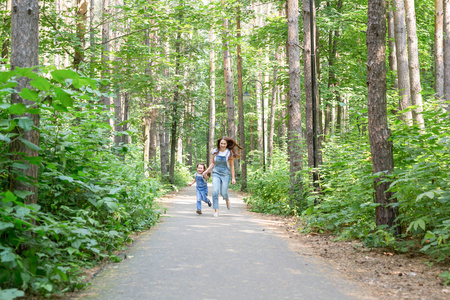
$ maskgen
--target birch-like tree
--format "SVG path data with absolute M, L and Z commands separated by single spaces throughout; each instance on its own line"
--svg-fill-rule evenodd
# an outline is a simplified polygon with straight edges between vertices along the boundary
M 424 128 L 424 121 L 422 112 L 423 110 L 422 93 L 421 95 L 422 89 L 420 79 L 420 73 L 419 54 L 417 33 L 416 26 L 416 20 L 415 7 L 414 0 L 405 0 L 406 22 L 407 27 L 408 57 L 409 64 L 410 86 L 411 104 L 417 107 L 412 110 L 412 115 L 414 123 L 420 127 L 420 128 Z
M 395 32 L 396 50 L 398 71 L 399 101 L 399 109 L 403 111 L 404 110 L 411 106 L 410 85 L 409 68 L 408 58 L 407 41 L 405 22 L 405 13 L 404 0 L 392 0 L 395 8 L 394 11 Z M 407 111 L 401 116 L 403 120 L 405 120 L 407 124 L 412 125 L 412 111 Z
M 302 182 L 298 172 L 302 170 L 301 135 L 302 137 L 300 99 L 301 95 L 300 84 L 300 61 L 299 28 L 298 24 L 299 20 L 299 11 L 298 0 L 287 0 L 288 41 L 287 39 L 289 70 L 289 99 L 288 112 L 289 116 L 288 125 L 288 151 L 290 167 L 290 201 L 293 208 L 301 201 Z
M 437 98 L 442 99 L 444 95 L 444 33 L 443 18 L 444 20 L 443 4 L 443 0 L 435 0 L 435 25 L 434 46 L 435 68 L 435 92 Z

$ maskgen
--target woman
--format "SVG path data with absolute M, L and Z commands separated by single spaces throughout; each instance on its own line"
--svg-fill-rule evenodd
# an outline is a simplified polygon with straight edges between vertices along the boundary
M 216 148 L 211 151 L 211 163 L 207 170 L 203 171 L 203 176 L 206 176 L 212 169 L 212 182 L 213 188 L 212 195 L 213 201 L 214 217 L 219 217 L 219 201 L 218 203 L 219 191 L 226 202 L 228 210 L 230 210 L 230 203 L 228 194 L 228 190 L 230 179 L 232 184 L 236 183 L 235 177 L 234 160 L 240 158 L 239 149 L 244 149 L 237 144 L 234 140 L 228 137 L 224 137 L 217 139 Z

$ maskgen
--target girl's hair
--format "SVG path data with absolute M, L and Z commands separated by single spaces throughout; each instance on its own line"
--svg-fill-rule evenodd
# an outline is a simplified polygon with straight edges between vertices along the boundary
M 197 163 L 197 169 L 199 165 L 202 165 L 203 166 L 203 170 L 206 171 L 207 169 L 206 165 L 203 163 Z M 211 174 L 210 171 L 207 175 L 206 181 L 207 179 L 208 181 L 209 177 L 211 177 Z
M 239 159 L 240 157 L 240 150 L 241 150 L 245 149 L 239 145 L 235 140 L 229 137 L 222 137 L 217 140 L 216 146 L 219 151 L 220 147 L 220 143 L 223 139 L 224 140 L 227 142 L 227 147 L 230 151 L 232 155 L 230 155 L 230 158 Z
M 199 165 L 202 165 L 205 172 L 206 170 L 207 169 L 205 164 L 203 163 L 198 163 L 196 167 L 198 168 Z

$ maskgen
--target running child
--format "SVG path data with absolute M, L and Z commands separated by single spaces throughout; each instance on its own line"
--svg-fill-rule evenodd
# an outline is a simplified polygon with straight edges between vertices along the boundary
M 201 203 L 202 201 L 208 204 L 210 208 L 212 204 L 211 202 L 207 197 L 208 193 L 207 180 L 208 176 L 206 174 L 205 177 L 207 178 L 204 178 L 203 174 L 206 169 L 206 165 L 202 163 L 198 163 L 200 164 L 197 164 L 197 172 L 193 181 L 187 185 L 192 186 L 196 181 L 197 185 L 196 187 L 197 201 L 197 209 L 196 211 L 199 215 L 202 214 L 201 207 Z

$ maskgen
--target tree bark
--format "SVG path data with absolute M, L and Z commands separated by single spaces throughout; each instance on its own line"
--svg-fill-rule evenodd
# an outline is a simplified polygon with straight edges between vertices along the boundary
M 74 57 L 73 65 L 75 70 L 79 70 L 79 64 L 84 60 L 85 38 L 86 31 L 87 13 L 88 4 L 86 0 L 77 0 L 76 23 L 76 31 L 77 41 L 74 47 L 75 52 Z
M 174 172 L 175 174 L 175 164 L 177 151 L 178 135 L 178 122 L 179 114 L 178 110 L 180 98 L 179 95 L 181 82 L 177 82 L 174 91 L 172 106 L 172 110 L 171 139 L 170 158 L 169 177 L 170 183 L 175 184 Z M 181 67 L 180 65 L 181 37 L 181 33 L 177 32 L 175 44 L 175 79 L 179 80 L 180 71 Z
M 238 6 L 237 9 L 236 23 L 237 37 L 237 56 L 238 92 L 238 103 L 239 125 L 239 143 L 244 149 L 241 154 L 240 164 L 241 166 L 241 191 L 246 191 L 247 187 L 247 166 L 245 146 L 245 135 L 244 112 L 243 93 L 242 70 L 241 44 L 241 35 L 240 12 L 240 6 Z
M 288 151 L 290 166 L 290 199 L 291 207 L 295 207 L 301 202 L 302 186 L 301 176 L 297 173 L 302 170 L 301 136 L 302 134 L 300 100 L 301 95 L 300 86 L 300 61 L 299 40 L 298 13 L 299 9 L 297 0 L 287 0 L 288 41 L 287 41 L 289 65 L 289 99 L 288 112 L 289 116 L 288 125 Z M 305 208 L 300 206 L 300 211 Z
M 12 6 L 11 15 L 11 69 L 22 68 L 37 67 L 39 63 L 38 57 L 39 41 L 39 9 L 38 0 L 25 0 L 21 1 L 15 1 Z M 39 165 L 35 164 L 31 164 L 25 159 L 39 156 L 39 152 L 28 148 L 20 140 L 16 139 L 11 143 L 11 152 L 15 153 L 13 160 L 22 161 L 30 167 L 23 171 L 25 176 L 33 183 L 29 184 L 16 178 L 12 178 L 12 190 L 30 191 L 34 194 L 27 196 L 26 203 L 37 203 L 38 193 L 37 184 Z M 31 114 L 27 112 L 19 116 L 12 115 L 13 118 L 24 117 L 30 118 L 33 122 L 34 128 L 32 130 L 24 131 L 17 126 L 16 132 L 25 140 L 39 146 L 39 131 L 35 129 L 39 127 L 39 121 L 40 119 L 38 114 Z M 18 94 L 24 88 L 32 89 L 29 78 L 22 77 L 17 79 L 16 93 L 12 94 L 11 101 L 13 104 L 20 103 L 30 106 L 35 104 L 35 102 L 24 99 Z
M 435 32 L 434 39 L 435 43 L 434 47 L 435 65 L 435 88 L 436 98 L 441 99 L 444 97 L 444 31 L 444 19 L 443 4 L 443 0 L 435 0 Z
M 236 140 L 235 115 L 235 108 L 233 96 L 233 83 L 231 59 L 230 54 L 229 48 L 228 33 L 228 19 L 225 17 L 223 20 L 223 49 L 224 67 L 225 89 L 226 93 L 227 119 L 227 135 L 232 138 Z M 222 0 L 222 5 L 225 6 L 225 0 Z
M 450 101 L 450 38 L 444 38 L 444 101 Z M 443 4 L 444 12 L 444 35 L 448 37 L 450 36 L 450 0 L 444 0 L 444 6 Z M 450 104 L 448 104 L 444 107 L 450 112 Z
M 212 25 L 209 32 L 210 53 L 209 51 L 210 67 L 210 72 L 209 74 L 210 78 L 209 94 L 210 98 L 209 105 L 209 122 L 208 141 L 207 154 L 206 152 L 207 162 L 208 167 L 211 163 L 210 159 L 211 159 L 210 151 L 214 148 L 215 140 L 214 138 L 215 134 L 215 74 L 215 57 L 214 42 L 215 38 L 214 29 Z
M 395 7 L 394 14 L 395 28 L 396 50 L 398 70 L 399 93 L 400 97 L 399 102 L 399 109 L 402 111 L 411 106 L 410 85 L 409 69 L 407 45 L 407 41 L 405 23 L 405 9 L 403 0 L 393 0 L 394 6 Z M 408 125 L 412 125 L 412 111 L 407 111 L 400 116 Z
M 377 226 L 384 225 L 394 229 L 396 233 L 399 233 L 399 227 L 394 227 L 397 214 L 397 210 L 391 206 L 387 206 L 396 201 L 391 192 L 387 192 L 391 183 L 386 179 L 386 175 L 393 171 L 393 143 L 389 139 L 391 135 L 387 124 L 386 91 L 386 66 L 385 62 L 386 42 L 386 7 L 385 0 L 370 0 L 368 6 L 367 47 L 367 71 L 369 136 L 374 174 L 379 174 L 374 180 L 374 186 L 376 193 L 375 198 L 375 202 L 381 204 L 376 209 L 376 222 Z
M 393 85 L 394 89 L 398 89 L 398 83 L 397 70 L 398 72 L 396 50 L 395 33 L 394 10 L 392 4 L 392 0 L 391 1 L 387 0 L 387 4 L 389 4 L 387 12 L 388 37 L 389 56 L 388 60 L 390 69 L 394 74 L 393 79 L 394 77 L 394 83 Z
M 424 120 L 422 112 L 423 112 L 422 89 L 420 79 L 420 71 L 419 56 L 418 41 L 416 27 L 416 20 L 415 7 L 414 0 L 405 0 L 406 20 L 408 41 L 408 48 L 409 70 L 411 89 L 411 104 L 416 107 L 412 112 L 413 121 L 417 125 L 422 129 L 424 128 Z
M 314 11 L 310 12 L 310 0 L 303 0 L 303 61 L 305 89 L 306 107 L 305 114 L 306 120 L 306 140 L 308 152 L 308 165 L 311 169 L 314 165 L 314 147 L 313 142 L 314 138 L 313 133 L 313 113 L 315 113 L 317 122 L 316 126 L 317 128 L 317 134 L 320 135 L 319 108 L 318 96 L 317 94 L 313 100 L 312 81 L 311 54 L 312 49 L 311 46 L 311 37 L 310 14 L 316 15 Z M 313 111 L 313 101 L 315 101 L 317 110 Z M 319 152 L 319 142 L 317 142 L 318 149 L 315 150 Z M 314 137 L 318 139 L 318 136 Z
M 110 72 L 109 59 L 110 45 L 109 41 L 110 37 L 110 30 L 109 21 L 106 19 L 110 11 L 110 0 L 102 0 L 102 10 L 103 14 L 102 21 L 103 22 L 102 29 L 102 40 L 103 46 L 101 54 L 101 58 L 103 67 L 102 75 L 102 79 L 109 79 Z M 109 110 L 108 106 L 111 104 L 109 96 L 102 96 L 102 100 L 105 106 L 107 106 L 106 110 Z M 103 89 L 103 92 L 109 92 L 107 84 Z
M 270 128 L 268 140 L 268 157 L 269 167 L 272 168 L 273 153 L 274 143 L 274 137 L 275 115 L 275 110 L 277 94 L 278 85 L 277 84 L 277 66 L 273 66 L 273 76 L 272 93 L 270 107 L 270 114 L 269 118 Z M 274 56 L 275 62 L 277 65 L 279 58 L 277 51 L 275 51 Z

